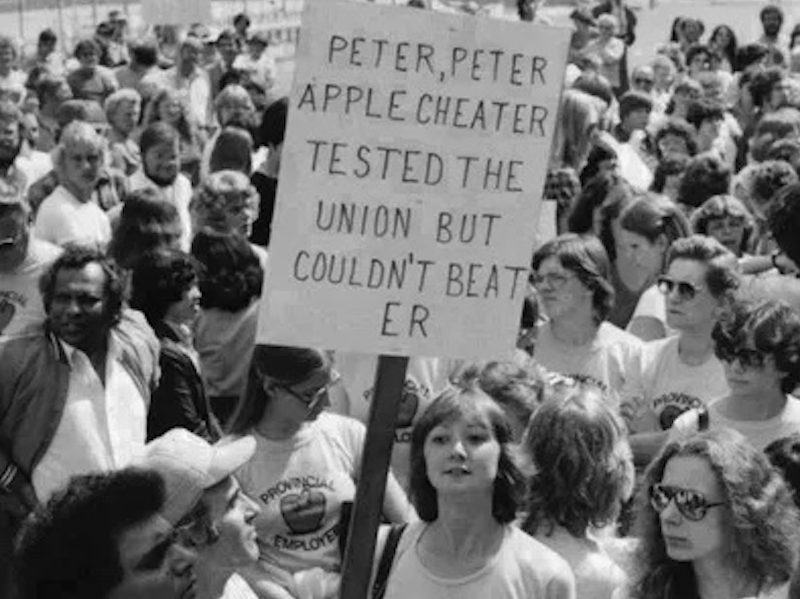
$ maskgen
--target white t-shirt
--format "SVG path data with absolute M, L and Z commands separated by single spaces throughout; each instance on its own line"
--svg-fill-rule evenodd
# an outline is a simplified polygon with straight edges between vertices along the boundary
M 62 252 L 59 247 L 31 236 L 27 254 L 22 263 L 11 272 L 0 272 L 0 338 L 15 337 L 45 321 L 45 313 L 38 287 L 39 278 Z
M 576 597 L 573 575 L 566 561 L 552 550 L 512 525 L 506 527 L 505 536 L 497 554 L 480 570 L 462 578 L 447 579 L 434 575 L 420 561 L 417 548 L 420 536 L 429 525 L 424 522 L 415 522 L 408 526 L 398 546 L 393 567 L 387 583 L 385 599 L 514 599 L 572 599 Z
M 65 407 L 53 438 L 32 474 L 32 483 L 39 501 L 44 502 L 54 493 L 64 487 L 73 475 L 117 470 L 129 465 L 143 450 L 146 438 L 147 404 L 131 376 L 119 361 L 119 347 L 110 336 L 105 369 L 105 385 L 101 382 L 89 358 L 81 351 L 62 342 L 70 363 L 69 383 Z
M 291 573 L 319 566 L 326 570 L 334 570 L 340 566 L 337 525 L 343 501 L 353 501 L 357 476 L 361 461 L 365 429 L 361 423 L 353 419 L 323 411 L 315 421 L 306 423 L 293 438 L 283 441 L 272 441 L 253 431 L 258 444 L 254 457 L 238 471 L 237 476 L 245 492 L 257 501 L 262 510 L 254 522 L 258 531 L 261 559 Z
M 42 203 L 37 213 L 34 228 L 34 234 L 40 239 L 62 246 L 72 243 L 91 245 L 106 246 L 111 239 L 111 229 L 108 217 L 95 201 L 81 202 L 63 186 L 59 185 Z
M 587 380 L 597 383 L 607 391 L 610 400 L 615 408 L 619 406 L 619 394 L 625 385 L 633 362 L 641 351 L 643 343 L 639 339 L 608 322 L 604 321 L 599 327 L 596 336 L 589 342 L 580 346 L 565 344 L 557 340 L 553 335 L 549 322 L 540 325 L 534 356 L 538 363 L 546 369 L 580 380 Z
M 800 431 L 800 400 L 787 394 L 787 402 L 783 410 L 773 418 L 761 421 L 744 421 L 732 420 L 723 415 L 720 410 L 724 400 L 717 400 L 708 405 L 709 419 L 709 429 L 727 427 L 735 430 L 744 435 L 756 449 L 763 450 L 772 442 Z M 676 420 L 670 433 L 670 441 L 682 435 L 690 435 L 698 430 L 698 414 L 696 410 L 692 410 L 682 415 Z
M 130 192 L 141 189 L 150 188 L 160 191 L 165 199 L 169 201 L 176 207 L 181 223 L 182 230 L 180 243 L 182 251 L 189 252 L 193 235 L 189 206 L 192 196 L 192 188 L 191 183 L 185 175 L 179 173 L 173 183 L 167 186 L 160 186 L 146 176 L 142 168 L 129 176 Z
M 449 385 L 450 377 L 455 371 L 459 362 L 438 358 L 427 358 L 413 357 L 409 359 L 404 388 L 396 425 L 391 464 L 392 470 L 404 490 L 408 488 L 410 444 L 413 424 L 435 397 Z M 341 375 L 341 384 L 331 389 L 331 401 L 333 410 L 367 423 L 374 390 L 375 377 L 378 361 L 378 355 L 349 352 L 336 352 L 334 359 L 334 367 Z
M 253 590 L 247 582 L 238 574 L 234 572 L 227 581 L 220 599 L 258 599 L 258 595 Z
M 678 352 L 680 337 L 674 336 L 644 344 L 641 354 L 631 371 L 628 383 L 622 393 L 622 412 L 632 433 L 652 432 L 669 429 L 677 417 L 687 410 L 699 407 L 726 395 L 729 391 L 722 364 L 713 354 L 701 365 L 688 365 L 681 360 Z

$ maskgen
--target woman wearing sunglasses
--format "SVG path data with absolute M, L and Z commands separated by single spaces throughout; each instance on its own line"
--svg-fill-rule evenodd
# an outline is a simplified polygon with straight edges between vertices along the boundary
M 674 241 L 667 254 L 666 272 L 657 279 L 658 290 L 664 295 L 666 306 L 666 324 L 678 334 L 645 344 L 638 361 L 631 366 L 627 384 L 622 394 L 622 412 L 631 433 L 630 441 L 638 467 L 648 464 L 667 439 L 667 432 L 677 417 L 687 410 L 703 406 L 711 401 L 727 394 L 728 389 L 723 366 L 715 355 L 711 334 L 717 320 L 731 301 L 739 283 L 736 271 L 736 256 L 711 237 L 694 235 Z
M 791 395 L 800 381 L 800 316 L 786 304 L 773 300 L 765 300 L 755 304 L 740 300 L 733 305 L 728 313 L 714 328 L 713 337 L 716 354 L 722 362 L 730 392 L 708 406 L 708 424 L 709 428 L 730 427 L 742 433 L 756 448 L 763 450 L 773 441 L 800 431 L 800 400 Z M 680 417 L 674 424 L 675 434 L 697 430 L 699 419 L 698 411 L 692 411 Z
M 631 599 L 781 599 L 786 597 L 796 558 L 798 515 L 789 490 L 778 472 L 769 463 L 765 455 L 748 444 L 740 434 L 725 428 L 690 436 L 668 444 L 647 471 L 638 522 L 642 548 L 637 554 L 640 575 L 627 596 Z
M 357 420 L 324 411 L 329 404 L 328 391 L 339 378 L 326 352 L 315 349 L 257 345 L 253 354 L 245 392 L 231 419 L 230 432 L 236 435 L 252 434 L 257 440 L 256 454 L 237 474 L 243 490 L 257 501 L 261 511 L 255 520 L 260 552 L 259 571 L 248 577 L 284 584 L 286 574 L 295 574 L 315 568 L 330 572 L 338 571 L 340 564 L 338 531 L 342 502 L 353 502 L 361 461 L 366 428 Z M 384 499 L 384 515 L 390 522 L 404 522 L 412 512 L 403 492 L 390 472 Z
M 616 408 L 619 404 L 619 393 L 626 381 L 628 366 L 641 349 L 641 341 L 610 323 L 606 319 L 614 303 L 614 290 L 609 279 L 611 267 L 602 243 L 595 237 L 564 234 L 546 243 L 533 256 L 531 280 L 537 291 L 543 311 L 549 319 L 539 326 L 534 357 L 545 369 L 583 381 L 587 380 L 596 383 L 606 392 L 610 403 Z

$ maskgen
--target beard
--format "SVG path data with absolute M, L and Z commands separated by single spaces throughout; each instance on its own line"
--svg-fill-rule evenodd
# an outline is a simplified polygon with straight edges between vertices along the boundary
M 160 187 L 166 187 L 172 185 L 175 181 L 180 170 L 176 170 L 175 173 L 168 177 L 163 176 L 149 171 L 145 168 L 145 173 L 146 177 L 155 183 Z
M 0 144 L 0 169 L 6 170 L 13 165 L 21 149 L 21 142 L 19 142 L 14 146 L 7 144 Z

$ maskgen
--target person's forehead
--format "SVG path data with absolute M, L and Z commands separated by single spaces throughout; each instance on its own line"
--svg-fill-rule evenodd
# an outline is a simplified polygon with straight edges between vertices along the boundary
M 63 268 L 58 271 L 55 281 L 55 288 L 57 292 L 59 289 L 74 288 L 94 288 L 102 290 L 106 276 L 100 264 L 95 262 L 91 262 L 80 268 Z
M 66 141 L 64 145 L 64 150 L 71 155 L 80 155 L 98 152 L 101 149 L 100 140 L 92 141 L 85 139 L 80 139 L 78 140 Z
M 537 271 L 539 274 L 552 273 L 556 273 L 565 274 L 570 272 L 570 270 L 564 267 L 559 256 L 557 255 L 552 255 L 544 259 L 539 265 Z
M 681 258 L 676 258 L 670 264 L 668 270 L 669 275 L 679 280 L 691 282 L 697 284 L 701 284 L 705 276 L 708 266 L 696 260 Z
M 149 518 L 134 525 L 121 533 L 118 540 L 118 547 L 120 563 L 125 571 L 131 571 L 146 554 L 171 534 L 172 526 L 161 514 L 155 514 Z

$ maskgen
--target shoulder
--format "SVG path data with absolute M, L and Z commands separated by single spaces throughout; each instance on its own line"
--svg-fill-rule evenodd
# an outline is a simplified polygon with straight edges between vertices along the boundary
M 527 534 L 515 526 L 509 524 L 510 532 L 504 542 L 506 550 L 511 551 L 523 569 L 544 582 L 557 580 L 565 583 L 574 584 L 574 577 L 567 561 L 554 551 L 541 542 Z
M 334 435 L 339 438 L 358 443 L 362 441 L 366 435 L 366 427 L 362 422 L 350 417 L 328 411 L 324 411 L 319 416 L 315 424 L 323 432 Z
M 29 248 L 29 255 L 36 263 L 46 267 L 57 259 L 63 251 L 60 247 L 47 241 L 39 239 L 31 236 Z
M 644 343 L 637 337 L 623 330 L 609 322 L 605 321 L 600 326 L 598 330 L 597 337 L 598 341 L 604 345 L 624 346 L 635 350 L 640 351 Z

